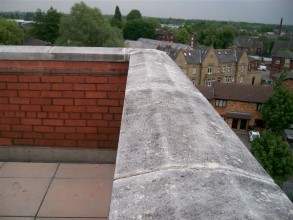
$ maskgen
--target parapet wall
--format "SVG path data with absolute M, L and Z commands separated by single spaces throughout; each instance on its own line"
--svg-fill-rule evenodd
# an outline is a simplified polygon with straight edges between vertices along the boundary
M 151 50 L 137 50 L 130 53 L 130 58 L 126 92 L 118 148 L 109 219 L 253 219 L 293 219 L 293 204 L 267 174 L 239 139 L 180 69 L 165 53 Z
M 41 47 L 2 47 L 0 53 L 0 145 L 13 146 L 35 146 L 102 149 L 107 148 L 117 149 L 126 83 L 128 67 L 128 61 L 124 56 L 123 50 L 112 49 L 113 54 L 108 54 L 103 50 L 82 48 L 78 51 L 75 47 L 69 53 L 67 48 Z

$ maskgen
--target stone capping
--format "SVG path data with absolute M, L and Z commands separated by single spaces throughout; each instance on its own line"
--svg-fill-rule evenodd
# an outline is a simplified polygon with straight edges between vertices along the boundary
M 0 60 L 44 60 L 51 61 L 55 60 L 66 61 L 95 61 L 118 62 L 129 62 L 129 50 L 125 48 L 114 48 L 92 47 L 68 47 L 46 46 L 0 46 Z
M 293 206 L 291 202 L 255 159 L 239 139 L 175 63 L 163 52 L 152 50 L 131 50 L 130 55 L 128 76 L 116 163 L 109 219 L 254 219 L 293 219 Z

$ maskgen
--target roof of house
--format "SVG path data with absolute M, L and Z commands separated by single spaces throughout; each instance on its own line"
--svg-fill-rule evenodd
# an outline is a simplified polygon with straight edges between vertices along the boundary
M 135 48 L 150 49 L 157 49 L 157 45 L 145 43 L 138 41 L 129 40 L 125 40 L 124 42 L 124 46 L 128 46 L 127 45 L 131 48 Z
M 23 45 L 30 46 L 52 46 L 52 44 L 46 41 L 41 40 L 33 37 L 29 37 L 31 38 L 26 39 L 23 44 Z
M 285 41 L 277 40 L 274 45 L 271 53 L 272 55 L 276 55 L 281 51 L 288 49 L 292 51 L 293 49 L 293 40 L 287 41 Z
M 172 36 L 176 35 L 172 32 L 167 30 L 156 29 L 158 30 L 155 31 L 156 35 L 163 35 L 161 36 L 174 35 Z
M 220 99 L 237 101 L 246 102 L 261 103 L 265 103 L 272 94 L 274 89 L 270 86 L 245 85 L 241 84 L 231 83 L 214 83 L 213 85 L 208 88 L 205 88 L 208 86 L 199 86 L 197 87 L 207 99 Z
M 238 62 L 244 52 L 245 51 L 240 50 L 224 49 L 215 49 L 215 51 L 217 58 L 220 64 L 221 63 L 229 63 Z
M 195 49 L 197 50 L 187 51 L 183 51 L 183 53 L 187 63 L 190 64 L 201 64 L 205 58 L 207 54 L 208 50 L 204 49 L 204 50 Z
M 237 47 L 246 48 L 250 48 L 255 46 L 255 47 L 259 48 L 263 48 L 263 43 L 258 40 L 260 39 L 253 37 L 241 36 L 234 39 L 234 43 Z
M 153 40 L 154 39 L 139 38 L 138 41 L 146 44 L 156 45 L 156 47 L 160 46 L 161 47 L 170 47 L 174 49 L 178 49 L 191 50 L 192 48 L 188 45 L 187 44 L 175 43 L 165 41 Z
M 279 57 L 283 57 L 287 59 L 293 59 L 293 52 L 288 50 L 282 50 L 280 51 L 276 54 L 272 56 Z

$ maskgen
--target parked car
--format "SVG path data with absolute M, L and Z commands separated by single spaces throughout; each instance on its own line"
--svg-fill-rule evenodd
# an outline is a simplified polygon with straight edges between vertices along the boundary
M 251 142 L 255 139 L 260 137 L 260 135 L 259 131 L 249 131 L 249 136 L 250 142 Z
M 261 64 L 258 66 L 258 70 L 266 71 L 267 70 L 267 66 L 265 64 Z

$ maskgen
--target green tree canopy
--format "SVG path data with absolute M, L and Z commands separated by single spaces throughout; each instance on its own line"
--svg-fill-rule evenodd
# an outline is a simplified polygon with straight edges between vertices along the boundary
M 269 130 L 263 132 L 260 138 L 256 138 L 252 143 L 252 153 L 255 157 L 260 163 L 263 167 L 270 175 L 274 179 L 277 184 L 281 185 L 285 181 L 292 175 L 293 171 L 293 159 L 292 154 L 287 145 L 283 141 L 281 136 L 275 134 Z
M 134 9 L 132 10 L 128 13 L 126 17 L 127 21 L 138 19 L 142 19 L 142 16 L 139 10 Z
M 71 9 L 69 16 L 61 18 L 59 33 L 60 31 L 60 36 L 57 40 L 57 45 L 72 46 L 104 46 L 109 47 L 122 46 L 123 42 L 122 33 L 120 29 L 116 27 L 111 27 L 109 21 L 104 18 L 99 9 L 95 8 L 88 7 L 85 3 L 81 2 L 82 3 L 76 3 Z
M 267 127 L 268 127 L 276 131 L 279 131 L 283 129 L 289 128 L 290 125 L 293 124 L 293 93 L 289 90 L 282 86 L 278 86 L 272 96 L 269 99 L 262 109 L 263 118 L 266 123 Z
M 24 35 L 24 30 L 20 27 L 18 25 L 15 21 L 9 21 L 5 19 L 1 18 L 0 19 L 0 45 L 19 45 L 23 43 L 24 38 L 25 34 Z
M 175 37 L 176 41 L 180 43 L 187 44 L 189 43 L 190 37 L 186 29 L 184 28 L 180 28 Z
M 59 35 L 59 25 L 62 14 L 55 9 L 51 7 L 50 8 L 47 12 L 44 12 L 39 9 L 36 12 L 34 18 L 34 23 L 30 32 L 33 36 L 37 38 L 48 42 L 53 43 L 55 42 Z
M 125 39 L 132 40 L 136 40 L 141 37 L 145 38 L 154 39 L 155 39 L 155 28 L 152 22 L 147 21 L 147 20 L 140 19 L 136 19 L 127 22 L 123 30 L 123 35 Z
M 118 27 L 118 28 L 122 29 L 122 18 L 119 7 L 117 6 L 116 5 L 115 12 L 114 16 L 111 21 L 111 25 L 114 27 Z

